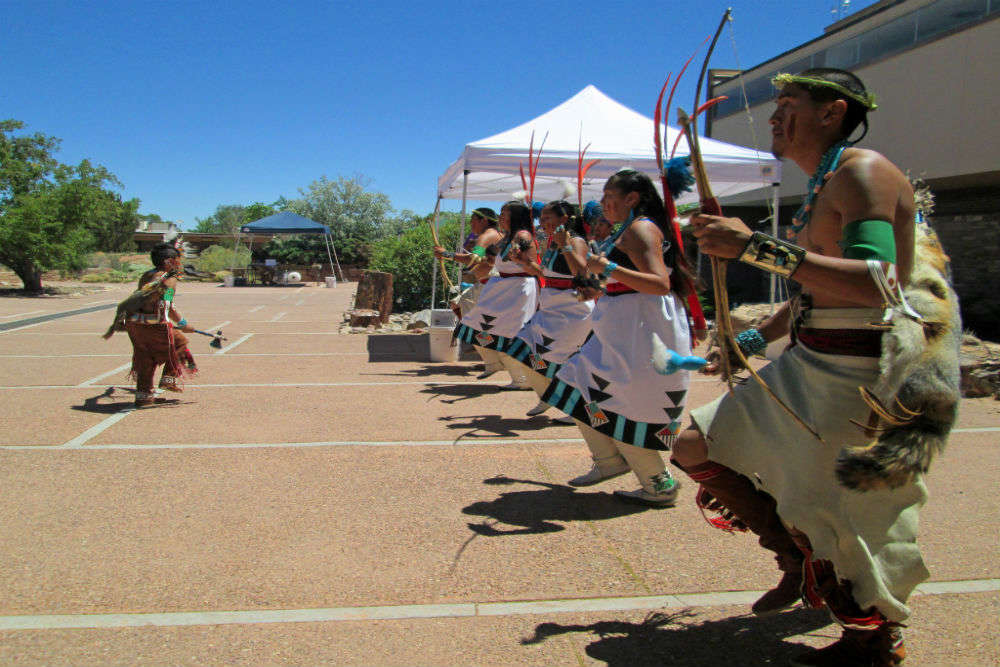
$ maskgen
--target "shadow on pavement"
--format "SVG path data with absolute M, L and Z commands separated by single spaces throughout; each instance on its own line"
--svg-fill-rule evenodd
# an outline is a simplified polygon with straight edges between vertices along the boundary
M 620 502 L 611 495 L 603 492 L 582 492 L 570 486 L 500 476 L 484 480 L 484 484 L 491 485 L 529 484 L 544 487 L 538 490 L 504 492 L 496 500 L 476 502 L 462 509 L 463 514 L 488 517 L 494 520 L 467 524 L 470 530 L 477 535 L 494 536 L 536 534 L 564 531 L 565 526 L 555 522 L 606 520 L 635 514 L 650 509 Z M 497 523 L 523 527 L 506 530 L 495 528 Z
M 447 416 L 439 418 L 442 422 L 454 422 L 447 425 L 448 429 L 467 429 L 467 431 L 456 438 L 456 443 L 465 438 L 481 438 L 494 436 L 513 437 L 525 431 L 533 431 L 542 429 L 551 425 L 551 420 L 546 417 L 540 416 L 529 418 L 505 418 L 499 415 L 467 415 L 462 417 Z
M 121 389 L 127 394 L 134 394 L 136 390 L 124 388 L 109 387 L 99 395 L 85 399 L 83 404 L 71 406 L 73 410 L 82 411 L 99 414 L 114 414 L 134 405 L 134 398 L 128 395 L 127 400 L 115 400 L 121 397 L 115 395 L 116 389 Z M 160 397 L 155 405 L 143 409 L 150 409 L 156 407 L 170 407 L 179 405 L 182 401 L 178 398 L 172 398 L 168 399 Z M 113 402 L 100 403 L 101 399 L 113 399 Z
M 431 385 L 419 390 L 419 392 L 431 395 L 428 401 L 438 397 L 444 403 L 450 404 L 488 394 L 499 394 L 501 391 L 498 385 L 478 383 L 472 384 L 453 384 Z M 454 398 L 440 398 L 448 395 Z
M 429 339 L 427 335 L 399 334 L 378 334 L 368 336 L 367 345 L 368 359 L 369 363 L 406 360 L 413 361 L 429 361 Z
M 458 365 L 442 363 L 438 364 L 428 365 L 413 369 L 403 369 L 394 373 L 362 373 L 362 375 L 377 375 L 395 377 L 428 377 L 440 375 L 469 377 L 473 378 L 477 372 L 473 368 L 468 365 Z
M 586 625 L 565 625 L 547 622 L 537 625 L 533 635 L 521 640 L 522 645 L 537 644 L 560 635 L 579 632 L 597 635 L 598 639 L 587 646 L 585 652 L 590 657 L 616 667 L 668 666 L 675 667 L 703 667 L 707 665 L 786 665 L 794 657 L 808 651 L 809 646 L 784 640 L 830 625 L 830 617 L 820 610 L 798 609 L 765 618 L 746 615 L 717 620 L 697 620 L 699 613 L 689 608 L 675 612 L 652 612 L 642 622 L 600 621 Z

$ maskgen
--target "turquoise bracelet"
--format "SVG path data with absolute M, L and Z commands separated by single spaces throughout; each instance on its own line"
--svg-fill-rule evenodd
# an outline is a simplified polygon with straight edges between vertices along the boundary
M 187 325 L 187 321 L 184 317 L 177 322 L 177 326 L 183 327 Z
M 763 354 L 767 347 L 767 342 L 763 337 L 758 329 L 753 328 L 743 331 L 736 335 L 736 341 L 741 351 L 746 355 L 759 355 Z
M 616 270 L 618 268 L 618 264 L 614 262 L 609 262 L 604 268 L 601 274 L 605 279 L 609 278 L 615 269 Z

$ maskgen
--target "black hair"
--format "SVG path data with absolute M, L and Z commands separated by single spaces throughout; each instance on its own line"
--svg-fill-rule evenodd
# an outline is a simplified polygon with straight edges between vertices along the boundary
M 172 243 L 162 242 L 154 246 L 150 254 L 151 261 L 156 268 L 163 268 L 163 263 L 168 259 L 181 256 L 179 252 Z
M 480 218 L 484 220 L 488 227 L 496 227 L 498 223 L 498 215 L 492 208 L 486 207 L 480 207 L 472 210 L 472 215 Z
M 513 200 L 504 204 L 501 210 L 509 210 L 510 224 L 509 238 L 513 238 L 518 232 L 523 230 L 534 236 L 534 227 L 532 219 L 531 209 L 521 201 Z
M 611 176 L 606 183 L 605 188 L 612 188 L 626 195 L 632 192 L 638 193 L 639 201 L 631 211 L 635 218 L 645 217 L 649 219 L 660 229 L 664 239 L 664 248 L 663 257 L 666 267 L 672 270 L 670 283 L 672 291 L 684 297 L 694 291 L 694 278 L 682 248 L 676 248 L 674 222 L 668 219 L 663 202 L 651 179 L 646 175 L 633 169 L 623 169 Z
M 585 236 L 582 217 L 578 213 L 575 206 L 564 200 L 557 200 L 546 203 L 541 211 L 549 210 L 554 212 L 557 216 L 568 218 L 564 225 L 568 232 L 572 235 L 581 237 Z
M 847 107 L 841 126 L 841 133 L 844 139 L 850 137 L 859 125 L 863 124 L 863 131 L 861 135 L 854 143 L 861 141 L 867 133 L 869 128 L 867 117 L 868 109 L 862 103 L 831 87 L 819 85 L 809 85 L 805 83 L 796 82 L 797 85 L 805 89 L 813 102 L 820 103 L 830 102 L 840 99 L 846 101 Z M 801 72 L 796 76 L 805 76 L 832 82 L 862 97 L 868 94 L 862 81 L 854 74 L 844 70 L 832 68 L 813 68 Z

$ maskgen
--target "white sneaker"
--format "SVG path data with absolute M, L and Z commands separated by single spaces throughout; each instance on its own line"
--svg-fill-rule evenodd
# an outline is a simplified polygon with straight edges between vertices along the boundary
M 551 406 L 543 401 L 539 401 L 537 404 L 526 412 L 526 415 L 530 417 L 536 416 L 542 414 L 548 410 L 549 410 Z
M 505 391 L 530 391 L 531 389 L 530 385 L 521 382 L 517 380 L 515 380 L 510 383 L 506 385 L 499 387 L 500 390 Z
M 568 481 L 569 485 L 576 487 L 590 486 L 622 475 L 628 473 L 630 469 L 627 463 L 623 462 L 609 471 L 602 471 L 600 467 L 595 463 L 589 472 Z
M 615 490 L 614 495 L 624 501 L 635 504 L 639 504 L 652 507 L 669 507 L 674 505 L 680 488 L 680 483 L 675 479 L 670 478 L 674 483 L 672 487 L 667 491 L 655 493 L 651 493 L 644 489 L 640 488 L 634 491 L 625 491 Z

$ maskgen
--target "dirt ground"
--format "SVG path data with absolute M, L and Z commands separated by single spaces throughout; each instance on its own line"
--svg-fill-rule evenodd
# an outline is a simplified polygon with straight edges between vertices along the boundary
M 114 310 L 97 310 L 0 331 L 0 471 L 0 665 L 773 665 L 780 665 L 807 646 L 825 646 L 839 633 L 822 612 L 798 609 L 763 620 L 748 615 L 748 604 L 778 579 L 773 562 L 751 536 L 725 534 L 706 525 L 694 504 L 694 484 L 684 483 L 676 508 L 653 510 L 619 503 L 610 493 L 636 485 L 629 476 L 579 490 L 564 483 L 590 466 L 577 429 L 523 413 L 536 402 L 533 393 L 500 391 L 507 377 L 476 381 L 474 362 L 429 362 L 427 334 L 338 335 L 354 285 L 225 289 L 211 284 L 184 283 L 177 304 L 189 321 L 207 331 L 224 330 L 227 341 L 216 351 L 205 337 L 191 335 L 200 373 L 155 409 L 131 410 L 128 336 L 99 339 Z M 921 515 L 921 547 L 932 576 L 914 595 L 907 636 L 911 665 L 999 665 L 1000 513 L 993 486 L 1000 473 L 1000 401 L 966 398 L 950 445 L 926 479 L 931 498 Z M 98 292 L 44 298 L 0 297 L 0 323 L 26 322 L 43 315 L 114 304 L 132 289 L 116 284 Z M 724 390 L 714 379 L 698 377 L 687 401 L 699 406 Z

